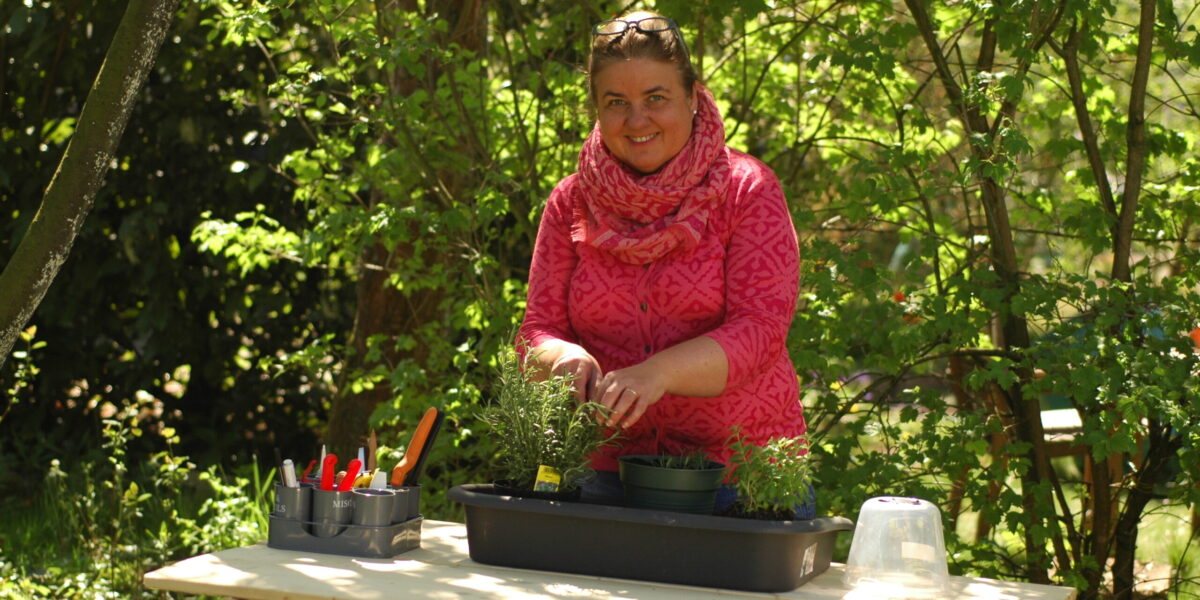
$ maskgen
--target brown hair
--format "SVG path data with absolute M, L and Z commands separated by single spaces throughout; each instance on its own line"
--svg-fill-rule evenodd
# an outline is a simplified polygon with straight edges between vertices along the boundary
M 674 65 L 680 74 L 685 92 L 691 96 L 694 83 L 698 81 L 699 77 L 692 64 L 681 34 L 677 35 L 677 31 L 667 30 L 650 33 L 644 33 L 631 26 L 622 33 L 610 35 L 593 35 L 591 51 L 588 60 L 587 79 L 589 96 L 594 103 L 597 94 L 594 85 L 595 76 L 604 68 L 615 62 L 640 58 L 656 60 Z M 617 18 L 619 20 L 634 20 L 651 17 L 663 17 L 652 11 L 639 10 L 627 13 Z

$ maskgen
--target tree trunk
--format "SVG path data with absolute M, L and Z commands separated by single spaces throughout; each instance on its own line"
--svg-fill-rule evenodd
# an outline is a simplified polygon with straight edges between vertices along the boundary
M 180 0 L 130 0 L 78 120 L 76 130 L 45 193 L 41 206 L 0 277 L 0 367 L 4 364 L 22 330 L 29 321 L 64 263 L 94 201 L 142 88 L 176 12 Z
M 441 290 L 422 289 L 403 293 L 388 283 L 390 272 L 387 267 L 413 255 L 412 246 L 389 247 L 377 242 L 361 254 L 354 327 L 350 337 L 354 352 L 346 367 L 348 372 L 369 370 L 381 364 L 390 369 L 406 358 L 423 367 L 427 356 L 422 343 L 410 351 L 401 352 L 389 347 L 378 362 L 367 361 L 368 341 L 375 336 L 393 338 L 402 333 L 414 332 L 426 324 L 443 320 L 438 313 L 443 295 Z M 368 433 L 370 416 L 378 405 L 393 398 L 390 386 L 385 383 L 372 389 L 356 393 L 342 386 L 333 401 L 325 436 L 326 444 L 336 453 L 349 453 L 362 444 Z M 440 0 L 426 4 L 427 13 L 447 20 L 450 26 L 446 42 L 477 52 L 485 42 L 483 0 Z M 407 96 L 425 82 L 431 97 L 444 65 L 430 64 L 423 82 L 398 69 L 383 75 L 392 94 L 399 97 Z M 376 21 L 380 39 L 392 39 L 390 14 L 393 10 L 416 11 L 417 4 L 409 0 L 376 0 Z M 436 178 L 444 184 L 444 192 L 454 198 L 469 185 L 450 174 L 436 174 Z M 464 147 L 475 150 L 463 154 L 472 155 L 481 151 L 476 140 L 460 140 Z M 423 264 L 433 264 L 446 258 L 428 253 L 420 258 Z M 372 203 L 387 202 L 386 198 L 372 197 Z M 382 143 L 392 143 L 388 135 Z M 418 237 L 420 232 L 414 231 L 411 236 Z
M 1169 426 L 1152 419 L 1148 426 L 1149 432 L 1145 441 L 1146 447 L 1145 457 L 1136 472 L 1123 512 L 1115 525 L 1113 551 L 1113 597 L 1119 600 L 1134 600 L 1134 563 L 1139 524 L 1145 508 L 1154 497 L 1154 483 L 1161 480 L 1167 470 L 1170 460 L 1175 456 L 1182 445 L 1182 438 L 1178 435 L 1172 435 Z
M 1030 445 L 1026 455 L 1033 468 L 1022 473 L 1023 504 L 1032 521 L 1025 529 L 1026 567 L 1029 580 L 1048 584 L 1050 563 L 1034 531 L 1053 521 L 1053 515 L 1042 514 L 1038 506 L 1054 506 L 1050 494 L 1036 495 L 1043 482 L 1050 481 L 1050 466 L 1046 451 L 1038 399 L 1024 397 L 1024 386 L 1033 376 L 1027 367 L 1015 367 L 1015 380 L 1003 390 L 1014 417 L 1016 438 Z M 980 171 L 975 175 L 980 187 L 980 200 L 985 210 L 991 249 L 991 263 L 998 277 L 1003 294 L 996 310 L 998 323 L 996 345 L 1019 356 L 1030 344 L 1028 325 L 1025 315 L 1013 310 L 1012 299 L 1020 293 L 1021 275 L 1006 203 L 1005 189 L 996 179 Z M 977 105 L 968 101 L 947 60 L 937 36 L 937 29 L 923 0 L 905 0 L 920 35 L 931 57 L 952 109 L 961 119 L 970 135 L 980 135 L 987 139 L 988 143 L 972 144 L 971 151 L 982 165 L 994 159 L 992 142 L 1003 119 L 1011 119 L 1016 106 L 1008 99 L 999 110 L 993 127 Z M 1061 13 L 1057 11 L 1043 16 L 1038 10 L 1031 16 L 1030 31 L 1035 32 L 1032 52 L 1046 42 Z M 986 22 L 976 67 L 982 71 L 989 71 L 994 64 L 997 39 L 990 22 Z M 1061 535 L 1051 526 L 1051 534 L 1059 569 L 1070 568 L 1070 559 Z M 1029 67 L 1029 61 L 1020 61 L 1017 67 L 1018 74 L 1023 76 Z
M 1132 241 L 1143 176 L 1147 164 L 1148 145 L 1145 124 L 1145 101 L 1153 48 L 1156 0 L 1141 0 L 1140 7 L 1137 54 L 1131 84 L 1126 135 L 1126 163 L 1125 184 L 1119 209 L 1112 231 L 1113 255 L 1112 279 L 1131 283 Z M 1096 519 L 1105 518 L 1106 529 L 1097 528 L 1097 540 L 1112 541 L 1114 596 L 1120 599 L 1133 599 L 1134 554 L 1137 542 L 1137 527 L 1144 509 L 1151 497 L 1151 487 L 1170 453 L 1164 457 L 1161 453 L 1164 447 L 1169 447 L 1169 437 L 1156 434 L 1152 423 L 1148 452 L 1141 469 L 1137 469 L 1134 486 L 1128 493 L 1123 514 L 1114 525 L 1111 515 L 1116 514 L 1118 499 L 1115 491 L 1100 496 L 1110 504 L 1106 507 L 1096 504 Z
M 1145 124 L 1145 101 L 1154 40 L 1155 12 L 1156 0 L 1141 0 L 1137 56 L 1131 85 L 1126 136 L 1127 145 L 1125 185 L 1121 205 L 1113 229 L 1114 261 L 1112 271 L 1113 280 L 1131 282 L 1130 260 L 1134 224 L 1148 152 L 1148 145 Z
M 401 353 L 388 347 L 380 361 L 372 362 L 367 360 L 370 339 L 375 336 L 394 338 L 403 333 L 414 331 L 426 323 L 438 320 L 436 313 L 442 296 L 439 290 L 419 290 L 405 295 L 387 282 L 391 272 L 385 268 L 389 263 L 389 249 L 380 243 L 363 250 L 360 259 L 359 278 L 356 285 L 356 305 L 354 322 L 350 340 L 353 352 L 346 371 L 367 370 L 379 364 L 390 368 L 406 358 L 423 365 L 428 355 L 420 343 L 411 352 Z M 363 446 L 368 434 L 370 417 L 377 405 L 391 399 L 393 393 L 389 384 L 385 382 L 357 393 L 342 385 L 331 409 L 325 439 L 329 450 L 341 456 L 353 456 L 356 448 Z
M 1012 411 L 1017 439 L 1030 444 L 1026 456 L 1033 468 L 1022 472 L 1023 505 L 1032 522 L 1025 530 L 1028 577 L 1035 583 L 1049 583 L 1048 558 L 1033 533 L 1034 528 L 1047 520 L 1039 510 L 1039 500 L 1034 491 L 1043 482 L 1048 481 L 1049 462 L 1046 453 L 1038 398 L 1025 398 L 1023 387 L 1032 378 L 1027 368 L 1018 367 L 1015 381 L 1002 389 Z M 1003 190 L 993 179 L 980 175 L 982 199 L 987 217 L 992 251 L 991 261 L 1004 292 L 998 313 L 1000 337 L 995 344 L 1005 350 L 1018 353 L 1029 347 L 1028 325 L 1024 316 L 1012 311 L 1012 300 L 1020 291 L 1020 275 Z M 1040 499 L 1042 506 L 1052 505 L 1052 499 L 1047 495 Z M 1057 548 L 1062 561 L 1066 548 Z M 1062 543 L 1055 537 L 1056 547 Z

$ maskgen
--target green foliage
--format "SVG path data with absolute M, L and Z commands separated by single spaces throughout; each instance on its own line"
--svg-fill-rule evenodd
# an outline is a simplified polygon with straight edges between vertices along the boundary
M 561 477 L 558 491 L 574 491 L 581 481 L 591 474 L 589 457 L 604 444 L 611 441 L 616 432 L 610 431 L 599 422 L 598 415 L 604 414 L 605 408 L 597 403 L 578 401 L 571 380 L 555 375 L 543 380 L 536 379 L 532 367 L 524 370 L 520 356 L 511 348 L 503 351 L 496 384 L 494 402 L 483 409 L 479 418 L 490 427 L 489 432 L 497 447 L 497 459 L 502 468 L 502 478 L 517 489 L 533 489 L 539 466 L 552 467 Z
M 100 408 L 133 406 L 139 397 L 154 398 L 148 410 L 180 434 L 180 451 L 206 464 L 243 468 L 251 456 L 315 445 L 314 427 L 323 416 L 320 397 L 307 391 L 314 383 L 295 373 L 265 373 L 256 367 L 261 360 L 304 348 L 321 328 L 352 318 L 340 304 L 349 297 L 343 285 L 286 265 L 236 278 L 237 270 L 187 242 L 200 214 L 207 210 L 240 214 L 260 204 L 281 205 L 292 189 L 266 167 L 293 147 L 296 127 L 273 128 L 262 117 L 268 106 L 235 106 L 220 100 L 221 90 L 256 85 L 265 63 L 253 54 L 208 43 L 202 23 L 216 8 L 184 1 L 143 90 L 108 175 L 67 261 L 33 318 L 39 348 L 26 348 L 30 361 L 0 369 L 0 391 L 24 381 L 17 393 L 4 396 L 0 429 L 0 495 L 16 492 L 15 481 L 38 481 L 54 457 L 90 455 L 102 447 Z M 5 66 L 0 77 L 0 266 L 5 263 L 37 210 L 125 5 L 84 0 L 67 3 L 42 1 L 6 3 L 0 18 L 10 29 L 1 33 Z M 277 211 L 272 215 L 286 228 L 304 211 Z M 142 459 L 154 450 L 141 439 L 132 441 L 131 453 Z
M 1091 538 L 1090 491 L 1069 468 L 1054 481 L 1037 480 L 1036 440 L 1020 438 L 1012 407 L 1033 403 L 1076 408 L 1091 457 L 1126 465 L 1110 486 L 1119 514 L 1143 510 L 1129 501 L 1147 488 L 1177 503 L 1196 505 L 1200 474 L 1196 354 L 1187 334 L 1197 327 L 1198 132 L 1194 93 L 1200 58 L 1195 2 L 1158 3 L 1148 79 L 1144 184 L 1132 208 L 1130 278 L 1112 278 L 1116 209 L 1130 176 L 1128 137 L 1138 18 L 1134 3 L 971 2 L 941 3 L 701 1 L 650 2 L 680 22 L 704 78 L 724 111 L 729 143 L 772 166 L 785 187 L 802 245 L 802 292 L 788 346 L 801 382 L 821 512 L 850 516 L 872 495 L 918 495 L 942 506 L 954 572 L 1013 578 L 1036 576 L 1028 558 L 1049 551 L 1055 580 L 1094 590 L 1116 544 Z M 286 455 L 312 455 L 330 403 L 347 395 L 386 392 L 372 418 L 391 461 L 427 405 L 441 406 L 448 417 L 427 466 L 430 516 L 460 518 L 438 490 L 487 477 L 499 450 L 476 417 L 496 397 L 494 376 L 523 310 L 526 270 L 541 208 L 553 185 L 574 169 L 579 146 L 591 126 L 580 72 L 591 24 L 625 7 L 611 3 L 488 3 L 478 22 L 451 1 L 424 2 L 409 11 L 388 3 L 205 0 L 184 5 L 105 187 L 66 267 L 35 318 L 36 331 L 0 373 L 0 389 L 11 391 L 0 422 L 0 482 L 7 490 L 46 472 L 53 457 L 78 456 L 109 470 L 101 411 L 142 410 L 141 427 L 175 427 L 182 453 L 235 467 L 278 444 Z M 4 13 L 4 42 L 15 58 L 0 76 L 0 261 L 7 257 L 34 212 L 73 123 L 119 12 L 95 0 L 75 3 L 30 2 Z M 396 327 L 354 338 L 356 309 L 373 306 L 361 288 L 375 275 L 399 300 L 380 318 Z M 924 6 L 963 101 L 953 106 L 911 10 Z M 144 436 L 128 438 L 130 460 L 143 465 L 161 449 Z M 144 510 L 145 479 L 120 511 Z M 994 33 L 996 56 L 987 69 L 977 52 Z M 229 498 L 204 517 L 249 511 Z M 49 588 L 89 571 L 61 567 Z M 1027 345 L 998 334 L 1024 322 Z M 1079 93 L 1070 86 L 1070 52 L 1077 53 Z M 5 551 L 3 577 L 26 566 Z M 120 507 L 128 482 L 104 501 Z M 1011 274 L 996 261 L 1009 253 L 1016 265 Z
M 1175 424 L 1184 412 L 1194 419 L 1196 358 L 1186 334 L 1196 326 L 1194 163 L 1187 152 L 1198 142 L 1189 92 L 1197 83 L 1189 62 L 1156 45 L 1148 93 L 1162 103 L 1148 112 L 1148 184 L 1139 199 L 1134 227 L 1134 276 L 1127 286 L 1096 273 L 1111 270 L 1115 215 L 1107 213 L 1082 142 L 1061 50 L 1073 26 L 1080 28 L 1081 83 L 1108 178 L 1123 174 L 1133 33 L 1137 12 L 1114 4 L 1070 5 L 1043 47 L 1030 32 L 1056 5 L 1027 1 L 1002 5 L 925 3 L 968 108 L 986 115 L 989 130 L 968 130 L 963 108 L 951 106 L 910 16 L 876 3 L 799 3 L 777 7 L 753 20 L 735 11 L 726 22 L 705 21 L 705 44 L 728 49 L 704 74 L 726 109 L 731 144 L 759 156 L 775 169 L 787 190 L 802 242 L 802 296 L 788 347 L 801 377 L 822 512 L 851 515 L 870 496 L 900 494 L 928 498 L 943 506 L 955 571 L 1026 578 L 1023 532 L 1044 546 L 1084 547 L 1085 509 L 1055 501 L 1056 485 L 1071 495 L 1083 489 L 1076 478 L 1025 488 L 1033 444 L 1017 438 L 1008 408 L 993 401 L 1005 389 L 1017 389 L 1022 402 L 1067 402 L 1084 414 L 1081 438 L 1099 459 L 1114 453 L 1130 466 L 1126 483 L 1145 467 L 1146 440 L 1159 440 L 1175 466 L 1158 475 L 1162 492 L 1188 496 L 1199 473 L 1176 459 L 1193 454 L 1191 435 Z M 1195 43 L 1196 12 L 1160 4 L 1159 37 Z M 1082 557 L 1076 564 L 1056 552 L 1062 582 L 1093 581 L 1104 558 Z M 1028 322 L 1029 348 L 1013 351 L 996 334 L 1001 314 Z M 982 203 L 984 186 L 1002 189 L 1012 240 L 995 236 L 998 216 Z M 986 19 L 998 42 L 995 68 L 981 70 L 975 62 Z M 996 250 L 1010 243 L 1021 275 L 1015 286 L 995 266 Z M 962 516 L 1011 531 L 983 536 L 954 527 Z
M 718 464 L 711 461 L 703 451 L 697 451 L 686 454 L 680 455 L 660 455 L 654 466 L 671 469 L 687 469 L 694 470 L 711 468 Z
M 200 470 L 185 457 L 173 453 L 180 440 L 173 429 L 149 430 L 140 425 L 137 410 L 129 410 L 103 422 L 104 458 L 95 462 L 53 459 L 39 492 L 7 499 L 0 507 L 8 516 L 0 527 L 0 598 L 149 598 L 161 596 L 142 587 L 142 575 L 149 570 L 195 554 L 253 543 L 266 536 L 269 484 L 255 468 L 248 477 L 223 475 L 216 465 Z M 142 437 L 155 437 L 163 449 L 142 460 L 130 455 L 130 442 Z
M 429 404 L 443 407 L 449 416 L 429 461 L 428 514 L 453 518 L 458 509 L 445 502 L 441 490 L 475 477 L 493 460 L 495 442 L 477 434 L 474 412 L 488 397 L 497 356 L 521 318 L 526 270 L 541 206 L 553 185 L 573 169 L 579 144 L 590 126 L 576 65 L 590 19 L 577 7 L 541 5 L 495 7 L 502 29 L 485 39 L 472 37 L 472 13 L 434 2 L 418 10 L 367 2 L 267 3 L 202 2 L 210 39 L 228 52 L 237 49 L 254 54 L 267 65 L 250 84 L 223 87 L 222 99 L 240 110 L 268 106 L 265 130 L 301 132 L 304 140 L 282 156 L 246 161 L 246 172 L 271 169 L 292 187 L 291 203 L 261 203 L 251 211 L 210 211 L 194 227 L 191 238 L 200 249 L 247 277 L 261 277 L 292 266 L 348 290 L 377 274 L 382 280 L 357 296 L 359 311 L 389 314 L 382 328 L 353 330 L 351 323 L 318 318 L 327 335 L 296 338 L 293 347 L 251 362 L 273 375 L 306 382 L 315 395 L 334 404 L 381 398 L 370 420 L 385 447 L 400 447 L 407 428 Z M 564 32 L 561 36 L 538 35 L 540 29 Z
M 776 514 L 791 517 L 799 505 L 811 502 L 809 486 L 812 481 L 812 468 L 809 457 L 808 444 L 806 438 L 775 438 L 760 446 L 749 442 L 735 432 L 731 439 L 732 454 L 729 467 L 730 475 L 737 493 L 737 503 L 741 512 L 749 514 Z

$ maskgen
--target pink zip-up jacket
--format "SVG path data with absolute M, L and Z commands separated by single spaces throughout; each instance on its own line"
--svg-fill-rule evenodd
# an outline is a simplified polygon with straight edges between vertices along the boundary
M 579 344 L 595 357 L 604 373 L 637 364 L 658 351 L 704 334 L 716 341 L 726 353 L 729 367 L 725 389 L 719 396 L 707 398 L 666 394 L 621 438 L 618 446 L 601 450 L 591 463 L 596 470 L 616 471 L 617 457 L 629 454 L 686 453 L 702 449 L 714 460 L 728 462 L 731 431 L 736 425 L 746 439 L 760 445 L 774 437 L 803 435 L 806 428 L 799 397 L 797 376 L 784 344 L 794 313 L 799 283 L 799 254 L 795 230 L 778 179 L 768 167 L 746 154 L 726 148 L 732 168 L 725 200 L 713 210 L 698 246 L 690 252 L 677 251 L 646 265 L 629 265 L 590 245 L 572 241 L 571 230 L 581 187 L 577 173 L 564 179 L 552 192 L 542 218 L 531 263 L 526 315 L 517 337 L 532 348 L 552 338 Z

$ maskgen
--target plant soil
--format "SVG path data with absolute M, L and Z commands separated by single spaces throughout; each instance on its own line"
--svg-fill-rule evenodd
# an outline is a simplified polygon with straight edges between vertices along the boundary
M 767 510 L 749 511 L 743 506 L 735 502 L 736 503 L 715 512 L 714 515 L 736 518 L 770 521 L 776 521 L 793 520 L 795 516 L 793 511 L 783 510 Z

